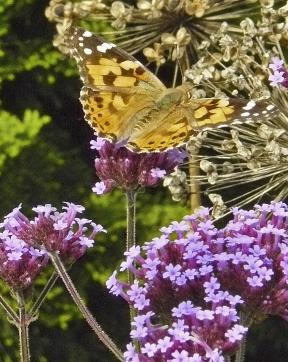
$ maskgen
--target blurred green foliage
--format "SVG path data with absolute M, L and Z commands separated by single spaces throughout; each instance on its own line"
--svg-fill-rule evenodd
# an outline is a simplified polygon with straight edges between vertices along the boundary
M 50 116 L 40 116 L 38 111 L 34 110 L 26 109 L 23 116 L 22 120 L 6 111 L 0 109 L 0 168 L 0 172 L 6 161 L 9 157 L 13 158 L 17 157 L 24 147 L 31 145 L 33 141 L 39 132 L 43 125 L 47 124 L 50 120 Z
M 128 341 L 128 306 L 119 298 L 109 295 L 104 286 L 105 280 L 120 262 L 125 246 L 125 196 L 119 190 L 100 198 L 91 193 L 91 187 L 96 181 L 93 165 L 94 153 L 89 150 L 89 142 L 93 134 L 84 121 L 78 98 L 81 85 L 75 65 L 52 47 L 53 27 L 44 17 L 44 12 L 49 0 L 0 0 L 0 173 L 1 217 L 22 201 L 24 210 L 29 214 L 33 205 L 51 203 L 59 207 L 65 200 L 85 205 L 87 211 L 85 216 L 104 226 L 109 232 L 98 238 L 95 248 L 72 267 L 70 274 L 81 294 L 97 319 L 121 347 Z M 115 361 L 110 353 L 101 345 L 79 314 L 59 280 L 41 310 L 39 318 L 31 327 L 31 339 L 32 362 L 86 362 Z M 137 201 L 137 237 L 140 243 L 156 236 L 160 226 L 180 218 L 189 211 L 184 207 L 172 202 L 166 190 L 157 188 L 139 194 Z M 285 341 L 288 331 L 286 323 L 280 322 L 282 334 L 277 336 L 278 321 L 271 321 L 262 328 L 256 328 L 249 350 L 249 361 L 269 362 L 286 361 L 282 356 L 288 353 Z M 0 362 L 18 361 L 17 329 L 8 323 L 4 314 L 0 314 Z M 47 273 L 37 280 L 35 296 L 45 283 L 51 271 L 47 269 Z M 1 294 L 11 300 L 8 290 L 1 284 Z M 264 356 L 259 353 L 264 340 L 268 348 Z M 268 330 L 273 330 L 273 336 L 266 336 Z M 276 337 L 278 342 L 273 349 Z M 256 355 L 262 356 L 257 360 Z

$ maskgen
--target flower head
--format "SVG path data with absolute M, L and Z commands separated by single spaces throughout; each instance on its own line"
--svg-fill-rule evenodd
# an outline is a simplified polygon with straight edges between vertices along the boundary
M 125 189 L 136 190 L 143 186 L 153 186 L 158 184 L 166 174 L 171 173 L 176 166 L 184 160 L 186 154 L 178 149 L 160 153 L 135 153 L 125 148 L 98 137 L 96 141 L 91 142 L 92 148 L 96 148 L 99 154 L 95 161 L 96 172 L 101 181 L 96 183 L 93 191 L 99 194 L 109 192 L 115 186 Z
M 82 256 L 94 243 L 94 237 L 99 232 L 104 231 L 100 225 L 97 225 L 90 220 L 83 218 L 79 218 L 78 214 L 82 213 L 85 208 L 80 205 L 66 202 L 59 212 L 56 208 L 49 204 L 36 206 L 32 210 L 38 215 L 33 219 L 29 220 L 17 207 L 13 212 L 6 216 L 2 225 L 3 230 L 2 235 L 2 242 L 8 260 L 22 262 L 22 254 L 33 252 L 33 257 L 44 258 L 46 262 L 47 252 L 57 252 L 65 263 L 72 263 Z
M 253 320 L 263 319 L 270 315 L 277 315 L 287 320 L 288 316 L 288 205 L 281 203 L 273 202 L 269 204 L 257 205 L 250 211 L 233 208 L 234 217 L 225 227 L 218 229 L 212 224 L 208 209 L 203 209 L 194 215 L 187 216 L 180 222 L 174 222 L 166 228 L 161 228 L 162 235 L 145 244 L 141 253 L 139 248 L 127 253 L 127 262 L 123 263 L 123 270 L 128 267 L 135 276 L 134 283 L 128 284 L 117 280 L 115 271 L 107 284 L 112 293 L 120 295 L 137 310 L 137 315 L 132 323 L 131 338 L 139 342 L 140 348 L 139 353 L 129 347 L 125 355 L 141 360 L 161 361 L 188 360 L 210 361 L 213 355 L 217 361 L 222 361 L 226 353 L 230 354 L 236 351 Z M 241 311 L 245 325 L 240 324 L 239 311 Z M 127 357 L 127 361 L 134 360 Z

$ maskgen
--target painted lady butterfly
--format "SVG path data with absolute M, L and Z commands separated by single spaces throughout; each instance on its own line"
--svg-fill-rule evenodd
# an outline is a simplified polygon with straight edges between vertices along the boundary
M 192 87 L 188 83 L 175 88 L 168 88 L 151 72 L 132 56 L 96 35 L 86 30 L 76 27 L 72 27 L 67 30 L 65 41 L 71 53 L 77 62 L 84 85 L 82 89 L 80 98 L 85 114 L 85 118 L 98 135 L 116 142 L 120 142 L 131 150 L 141 152 L 159 152 L 175 147 L 187 142 L 191 136 L 202 130 L 223 126 L 232 123 L 262 120 L 270 118 L 277 113 L 276 107 L 265 100 L 257 101 L 248 101 L 242 98 L 230 98 L 218 99 L 214 98 L 200 99 L 191 98 Z

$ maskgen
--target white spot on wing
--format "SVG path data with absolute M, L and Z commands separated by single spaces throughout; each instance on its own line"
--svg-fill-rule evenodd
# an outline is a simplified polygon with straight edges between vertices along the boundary
M 92 50 L 89 48 L 84 48 L 84 53 L 87 55 L 91 55 L 92 54 Z
M 104 43 L 102 44 L 97 46 L 97 50 L 102 53 L 106 53 L 107 50 L 112 48 L 115 47 L 115 44 L 111 43 Z
M 247 117 L 251 114 L 248 112 L 244 112 L 240 114 L 242 115 L 240 116 L 245 117 Z
M 275 106 L 271 104 L 270 104 L 265 108 L 269 111 L 275 108 Z
M 244 108 L 243 106 L 243 109 L 248 111 L 249 110 L 250 110 L 255 107 L 256 104 L 255 101 L 251 100 L 251 102 L 250 100 Z
M 93 34 L 89 31 L 85 31 L 83 34 L 84 37 L 92 37 Z

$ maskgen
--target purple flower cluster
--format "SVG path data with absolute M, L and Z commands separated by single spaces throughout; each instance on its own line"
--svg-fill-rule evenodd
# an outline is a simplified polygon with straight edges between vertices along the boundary
M 30 221 L 20 210 L 21 205 L 8 214 L 1 225 L 0 240 L 0 277 L 7 282 L 7 284 L 15 290 L 24 289 L 30 286 L 33 281 L 48 262 L 49 258 L 47 252 L 57 252 L 65 263 L 72 263 L 82 256 L 89 247 L 93 246 L 95 236 L 99 231 L 104 231 L 101 225 L 97 225 L 89 220 L 82 218 L 78 218 L 77 214 L 83 211 L 84 207 L 70 203 L 65 203 L 60 213 L 49 204 L 42 206 L 38 206 L 32 209 L 38 215 Z M 91 230 L 88 233 L 88 226 Z
M 213 225 L 208 209 L 202 209 L 195 215 L 187 216 L 180 222 L 172 222 L 170 226 L 159 229 L 163 233 L 144 245 L 141 249 L 138 245 L 126 253 L 126 260 L 121 265 L 120 270 L 129 269 L 135 276 L 134 282 L 130 285 L 116 279 L 115 271 L 106 283 L 112 294 L 121 296 L 136 309 L 137 315 L 132 323 L 131 338 L 139 344 L 139 351 L 130 343 L 125 354 L 126 361 L 173 362 L 188 361 L 197 362 L 212 361 L 224 361 L 223 357 L 236 351 L 249 325 L 255 320 L 260 320 L 271 314 L 280 316 L 288 320 L 288 206 L 283 203 L 272 202 L 271 204 L 256 205 L 254 209 L 248 211 L 233 208 L 234 219 L 223 228 L 219 229 Z M 245 327 L 239 323 L 239 311 L 245 322 Z
M 96 183 L 93 191 L 98 194 L 108 193 L 114 187 L 118 187 L 127 190 L 136 190 L 143 186 L 153 186 L 159 183 L 162 178 L 173 171 L 174 168 L 184 160 L 186 153 L 177 149 L 159 153 L 134 153 L 126 148 L 110 142 L 102 138 L 98 137 L 95 141 L 91 141 L 91 148 L 97 150 L 100 156 L 95 159 L 95 164 L 96 172 L 101 181 Z
M 269 64 L 269 68 L 271 69 L 272 73 L 269 77 L 270 83 L 270 85 L 274 87 L 278 85 L 278 84 L 284 86 L 282 87 L 288 88 L 288 70 L 284 65 L 284 61 L 278 57 L 274 57 L 271 64 Z

